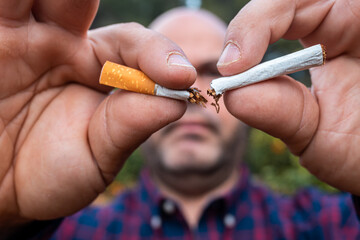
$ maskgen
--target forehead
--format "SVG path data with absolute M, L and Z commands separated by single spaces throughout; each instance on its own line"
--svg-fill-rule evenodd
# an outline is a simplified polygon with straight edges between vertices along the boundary
M 199 12 L 194 11 L 190 12 L 174 13 L 164 17 L 154 25 L 153 29 L 161 33 L 179 45 L 193 64 L 200 62 L 212 60 L 217 60 L 222 50 L 224 42 L 224 38 L 226 29 L 224 24 L 218 19 L 216 17 Z

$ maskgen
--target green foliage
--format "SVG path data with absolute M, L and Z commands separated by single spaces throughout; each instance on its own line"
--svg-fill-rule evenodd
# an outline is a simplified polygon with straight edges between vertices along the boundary
M 120 0 L 102 0 L 100 3 L 99 10 L 92 27 L 98 27 L 115 23 L 133 22 L 137 22 L 146 26 L 156 17 L 162 13 L 172 8 L 183 5 L 183 0 L 172 0 L 168 1 L 160 0 Z
M 141 169 L 143 165 L 143 159 L 139 150 L 136 150 L 127 160 L 119 174 L 117 176 L 115 180 L 122 183 L 124 185 L 131 185 L 135 182 L 136 182 L 139 176 Z
M 218 16 L 222 19 L 227 23 L 229 23 L 236 15 L 243 6 L 245 6 L 248 1 L 249 0 L 204 0 L 202 6 L 203 8 L 212 12 Z
M 175 7 L 184 6 L 185 0 L 120 0 L 101 0 L 99 10 L 92 27 L 98 27 L 114 23 L 133 22 L 137 22 L 146 26 L 154 19 L 162 13 Z M 202 7 L 214 13 L 228 23 L 249 0 L 203 0 L 203 4 Z
M 253 174 L 254 178 L 266 183 L 268 185 L 274 190 L 286 194 L 291 194 L 300 188 L 314 186 L 328 192 L 337 192 L 337 190 L 322 182 L 317 179 L 304 168 L 300 166 L 298 158 L 289 152 L 284 143 L 280 140 L 262 132 L 256 129 L 252 129 L 250 134 L 249 143 L 245 160 L 250 169 Z

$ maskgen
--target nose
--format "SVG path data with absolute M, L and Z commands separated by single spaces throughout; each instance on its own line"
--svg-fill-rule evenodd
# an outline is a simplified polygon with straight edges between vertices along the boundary
M 206 97 L 206 93 L 207 89 L 211 88 L 210 87 L 209 82 L 206 78 L 202 77 L 204 76 L 198 75 L 196 80 L 192 87 L 196 88 L 200 90 L 202 95 L 205 97 Z
M 201 84 L 201 76 L 198 75 L 196 79 L 196 80 L 192 86 L 193 87 L 198 89 L 202 91 L 203 93 L 204 89 L 201 89 L 201 88 L 203 84 Z

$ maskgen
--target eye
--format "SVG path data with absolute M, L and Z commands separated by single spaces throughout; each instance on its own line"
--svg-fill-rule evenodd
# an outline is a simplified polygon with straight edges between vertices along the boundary
M 220 77 L 221 76 L 218 70 L 216 69 L 208 69 L 208 70 L 203 72 L 203 75 L 216 78 L 216 77 Z
M 198 75 L 201 75 L 202 77 L 213 78 L 217 78 L 221 76 L 217 68 L 216 63 L 206 63 L 197 69 Z

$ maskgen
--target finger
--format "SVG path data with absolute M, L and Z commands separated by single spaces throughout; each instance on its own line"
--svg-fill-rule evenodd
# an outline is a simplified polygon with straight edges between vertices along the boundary
M 6 0 L 0 0 L 0 17 L 5 19 L 14 20 L 28 20 L 33 3 L 33 1 L 31 0 L 10 0 L 12 1 Z
M 301 156 L 301 164 L 321 180 L 344 191 L 360 194 L 358 186 L 354 181 L 360 171 L 359 159 L 360 153 L 359 145 L 360 143 L 360 84 L 359 78 L 360 74 L 360 69 L 358 60 L 347 56 L 343 56 L 330 61 L 321 68 L 313 69 L 311 72 L 313 78 L 317 78 L 312 87 L 320 106 L 320 114 L 321 118 L 315 135 L 312 140 L 311 144 Z
M 283 140 L 294 154 L 300 155 L 310 142 L 317 128 L 319 119 L 319 109 L 316 100 L 304 85 L 286 76 L 282 76 L 277 78 L 228 92 L 224 96 L 225 104 L 230 113 L 242 121 L 251 126 L 257 128 Z
M 90 123 L 88 136 L 92 151 L 103 174 L 105 180 L 108 184 L 117 173 L 123 164 L 126 158 L 143 142 L 153 133 L 167 124 L 180 118 L 186 110 L 186 104 L 180 101 L 158 97 L 139 94 L 119 90 L 105 100 L 97 110 Z
M 85 34 L 89 28 L 95 16 L 99 4 L 99 0 L 39 0 L 35 0 L 33 9 L 33 13 L 35 17 L 38 21 L 54 23 L 72 32 L 81 34 Z
M 76 66 L 81 70 L 79 71 L 82 75 L 78 77 L 79 81 L 88 84 L 99 85 L 98 80 L 101 67 L 107 60 L 142 70 L 147 75 L 153 80 L 159 84 L 168 88 L 183 89 L 190 87 L 196 79 L 196 70 L 188 61 L 182 50 L 175 44 L 161 35 L 138 24 L 130 23 L 132 24 L 119 24 L 88 32 L 91 44 L 83 51 L 78 51 L 76 58 Z
M 330 11 L 327 13 L 326 17 L 316 29 L 315 31 L 301 39 L 302 43 L 306 45 L 310 45 L 314 43 L 321 43 L 327 47 L 327 57 L 328 59 L 339 56 L 344 53 L 356 57 L 360 57 L 359 44 L 360 32 L 358 27 L 360 24 L 360 18 L 359 14 L 360 6 L 360 1 L 334 1 Z M 300 26 L 296 26 L 298 29 Z
M 253 0 L 243 8 L 231 22 L 228 28 L 225 43 L 225 47 L 223 53 L 220 58 L 218 64 L 219 71 L 224 75 L 232 75 L 243 71 L 259 63 L 263 57 L 269 44 L 278 40 L 282 37 L 288 37 L 294 39 L 302 38 L 316 29 L 325 17 L 331 7 L 331 1 L 318 1 L 317 5 L 311 0 L 300 1 L 290 0 L 276 0 L 271 2 L 264 0 Z

